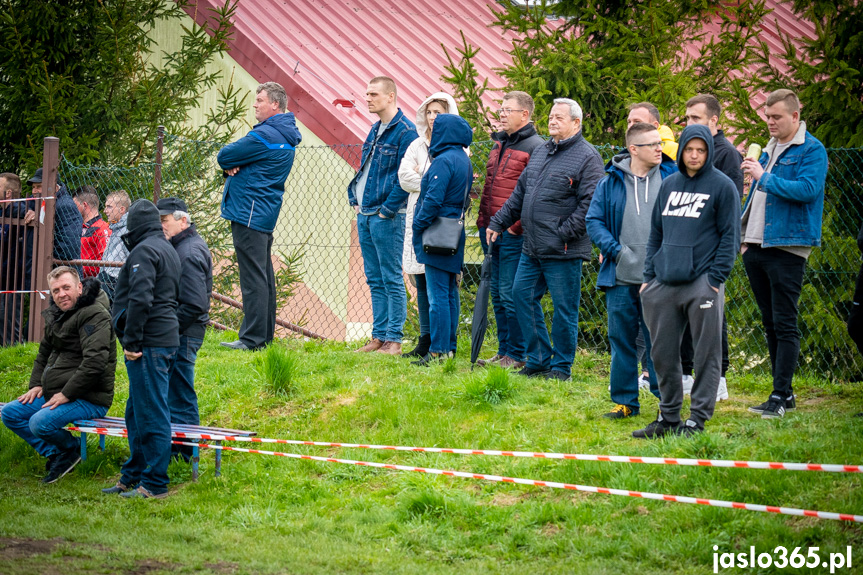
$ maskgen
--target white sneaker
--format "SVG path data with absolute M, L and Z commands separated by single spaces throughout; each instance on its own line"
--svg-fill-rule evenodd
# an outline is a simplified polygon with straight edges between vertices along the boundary
M 639 376 L 638 383 L 638 389 L 641 390 L 649 390 L 650 388 L 649 377 L 645 376 L 643 374 Z
M 720 377 L 716 400 L 720 401 L 729 399 L 729 395 L 727 387 L 727 382 L 725 377 Z
M 694 379 L 692 375 L 683 375 L 682 377 L 683 395 L 690 395 L 694 384 Z

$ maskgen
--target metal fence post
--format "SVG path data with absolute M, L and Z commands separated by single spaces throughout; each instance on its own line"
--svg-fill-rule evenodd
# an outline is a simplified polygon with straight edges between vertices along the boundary
M 161 192 L 162 174 L 162 161 L 165 130 L 165 126 L 160 125 L 157 130 L 156 153 L 154 175 L 153 200 L 154 205 L 159 201 Z
M 50 300 L 45 295 L 48 291 L 47 274 L 53 265 L 53 247 L 55 210 L 59 161 L 59 139 L 55 137 L 45 137 L 43 147 L 43 170 L 41 195 L 34 194 L 36 218 L 34 222 L 33 255 L 31 285 L 35 293 L 31 295 L 29 321 L 28 340 L 32 342 L 40 342 L 44 335 L 44 321 L 41 314 L 50 305 Z

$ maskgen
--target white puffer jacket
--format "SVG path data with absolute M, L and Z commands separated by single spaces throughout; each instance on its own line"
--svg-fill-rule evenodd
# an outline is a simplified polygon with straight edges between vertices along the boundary
M 458 115 L 458 107 L 452 96 L 443 92 L 437 92 L 428 97 L 418 109 L 415 123 L 419 137 L 410 144 L 404 155 L 398 171 L 398 175 L 400 186 L 409 193 L 406 214 L 406 224 L 403 248 L 403 273 L 416 275 L 425 273 L 424 265 L 419 263 L 414 252 L 412 242 L 412 225 L 415 208 L 421 189 L 421 181 L 431 162 L 428 151 L 430 136 L 428 132 L 428 123 L 426 119 L 426 108 L 429 102 L 436 100 L 444 100 L 448 102 L 448 113 Z

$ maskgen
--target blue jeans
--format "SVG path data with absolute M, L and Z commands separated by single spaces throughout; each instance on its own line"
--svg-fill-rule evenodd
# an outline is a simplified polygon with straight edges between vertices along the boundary
M 83 419 L 91 419 L 103 417 L 108 412 L 108 407 L 96 405 L 81 399 L 57 406 L 53 409 L 41 409 L 45 402 L 45 397 L 39 397 L 29 404 L 23 404 L 16 400 L 9 403 L 2 409 L 2 420 L 5 426 L 28 443 L 42 456 L 49 457 L 67 451 L 76 450 L 79 444 L 76 438 L 62 428 L 70 422 Z
M 407 298 L 402 272 L 402 257 L 405 227 L 405 214 L 398 213 L 392 218 L 382 218 L 378 214 L 357 216 L 357 227 L 367 284 L 370 290 L 373 315 L 372 337 L 382 341 L 401 342 L 403 337 L 403 327 L 407 314 Z
M 168 407 L 169 379 L 179 349 L 175 347 L 162 348 L 145 347 L 139 360 L 125 362 L 129 380 L 129 398 L 127 402 L 125 416 L 131 457 L 123 464 L 120 482 L 128 486 L 140 485 L 154 494 L 166 493 L 169 480 L 167 473 L 171 450 L 170 412 Z
M 515 297 L 521 304 L 516 309 L 525 334 L 527 357 L 526 364 L 528 368 L 540 370 L 555 370 L 570 375 L 576 349 L 582 266 L 582 260 L 568 260 L 538 259 L 522 254 L 515 279 L 513 291 Z M 550 293 L 554 309 L 551 336 L 555 344 L 552 348 L 540 301 L 546 292 Z
M 614 403 L 627 406 L 635 411 L 639 411 L 638 387 L 639 369 L 636 342 L 640 328 L 646 335 L 648 331 L 644 321 L 641 300 L 639 294 L 640 285 L 620 285 L 605 289 L 608 318 L 608 335 L 611 347 L 610 389 L 611 399 Z M 651 362 L 647 364 L 651 392 L 658 398 L 659 393 L 656 375 Z M 646 355 L 650 354 L 651 346 L 649 337 L 645 337 Z
M 202 345 L 203 340 L 198 338 L 192 338 L 181 334 L 177 357 L 169 377 L 168 401 L 171 423 L 194 425 L 199 425 L 200 420 L 196 393 L 194 389 L 194 370 L 197 353 Z M 182 454 L 187 461 L 192 456 L 193 448 L 189 446 L 171 445 L 171 454 Z
M 426 284 L 430 308 L 430 327 L 431 339 L 430 352 L 437 353 L 447 353 L 456 350 L 459 313 L 459 304 L 458 287 L 455 274 L 426 265 Z
M 525 360 L 526 348 L 525 339 L 518 319 L 513 291 L 514 282 L 521 256 L 524 239 L 522 235 L 514 235 L 505 230 L 491 246 L 492 264 L 490 292 L 496 321 L 498 336 L 498 355 L 521 361 Z M 485 238 L 485 228 L 479 228 L 481 242 L 485 253 L 489 253 L 489 247 Z

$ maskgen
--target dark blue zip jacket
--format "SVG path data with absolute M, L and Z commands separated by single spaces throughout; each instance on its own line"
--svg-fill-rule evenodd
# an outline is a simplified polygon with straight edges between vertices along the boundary
M 621 247 L 619 240 L 622 222 L 627 201 L 625 174 L 612 164 L 614 160 L 623 160 L 629 153 L 618 154 L 606 164 L 606 177 L 601 180 L 597 186 L 586 217 L 586 227 L 591 240 L 599 249 L 603 259 L 597 278 L 597 287 L 614 287 L 616 283 L 616 259 Z M 670 175 L 677 172 L 677 166 L 673 159 L 663 153 L 659 168 L 660 176 L 663 180 Z
M 725 282 L 732 269 L 740 243 L 740 202 L 735 185 L 728 177 L 713 166 L 714 152 L 714 141 L 709 129 L 702 125 L 686 126 L 680 136 L 677 162 L 681 171 L 664 178 L 652 215 L 651 231 L 646 248 L 644 282 L 655 279 L 666 285 L 681 285 L 690 283 L 706 273 L 710 284 L 715 289 Z M 708 152 L 705 164 L 694 176 L 689 176 L 683 160 L 685 146 L 695 137 L 705 141 Z
M 471 161 L 463 150 L 472 143 L 472 131 L 469 124 L 461 117 L 451 114 L 439 114 L 435 120 L 429 150 L 432 162 L 422 180 L 421 191 L 415 210 L 412 229 L 414 250 L 420 263 L 456 274 L 460 272 L 463 264 L 465 235 L 462 229 L 458 253 L 451 256 L 426 254 L 422 248 L 422 234 L 438 217 L 459 218 L 464 210 L 466 192 L 473 181 Z
M 271 117 L 255 126 L 245 137 L 222 148 L 216 158 L 222 169 L 241 167 L 237 174 L 226 178 L 221 206 L 221 217 L 260 232 L 272 233 L 280 212 L 286 181 L 291 171 L 295 155 L 294 148 L 300 143 L 302 138 L 292 113 L 282 113 Z

